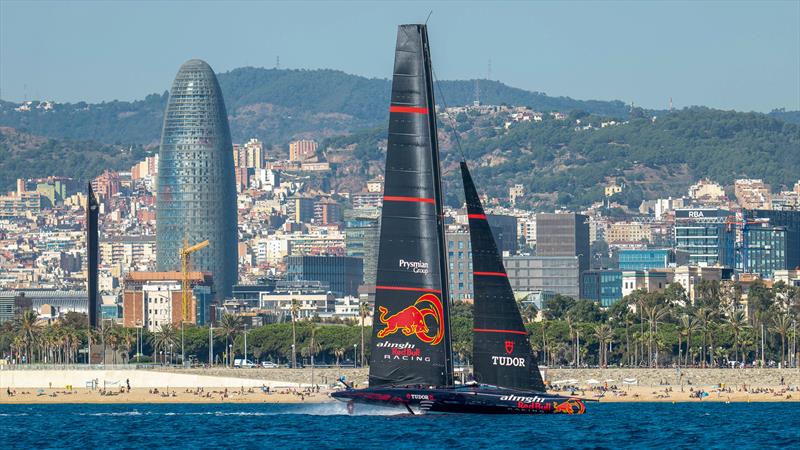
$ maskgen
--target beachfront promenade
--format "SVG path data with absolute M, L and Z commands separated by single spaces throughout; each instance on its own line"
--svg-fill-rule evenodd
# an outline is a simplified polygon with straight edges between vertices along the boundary
M 259 387 L 263 385 L 275 388 L 314 384 L 321 386 L 335 385 L 338 378 L 343 375 L 358 386 L 364 386 L 367 380 L 368 368 L 307 368 L 299 369 L 278 368 L 272 369 L 254 368 L 248 369 L 220 368 L 181 368 L 175 367 L 133 368 L 117 365 L 104 368 L 102 366 L 63 368 L 40 366 L 29 368 L 22 366 L 0 366 L 0 388 L 12 387 L 27 388 L 66 386 L 84 387 L 90 380 L 97 380 L 101 387 L 104 381 L 108 384 L 130 380 L 130 384 L 140 387 L 243 387 Z M 605 369 L 543 369 L 543 374 L 551 383 L 563 380 L 577 380 L 580 385 L 589 380 L 597 380 L 603 383 L 607 380 L 613 380 L 619 385 L 626 379 L 635 379 L 638 386 L 656 387 L 664 384 L 703 387 L 721 384 L 738 387 L 744 384 L 749 386 L 772 387 L 780 386 L 783 378 L 783 385 L 800 386 L 800 369 L 795 368 L 783 369 L 716 369 L 682 368 L 680 372 L 673 368 L 654 369 L 640 368 L 609 368 Z

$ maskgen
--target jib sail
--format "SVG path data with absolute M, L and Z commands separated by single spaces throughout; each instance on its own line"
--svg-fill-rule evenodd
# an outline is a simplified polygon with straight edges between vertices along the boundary
M 544 391 L 543 381 L 534 355 L 499 252 L 477 192 L 466 164 L 462 161 L 461 168 L 466 200 L 472 250 L 474 298 L 473 367 L 476 381 L 501 387 L 540 391 Z
M 452 385 L 451 345 L 450 341 L 441 193 L 440 173 L 433 90 L 427 31 L 425 25 L 401 25 L 398 30 L 391 98 L 384 190 L 376 284 L 375 307 L 369 377 L 370 386 L 391 385 Z

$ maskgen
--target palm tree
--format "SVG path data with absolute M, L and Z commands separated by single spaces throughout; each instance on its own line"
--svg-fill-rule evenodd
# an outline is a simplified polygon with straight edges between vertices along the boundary
M 343 357 L 345 352 L 344 348 L 339 347 L 335 349 L 334 350 L 334 354 L 336 358 L 336 365 L 340 367 L 340 361 L 342 357 Z
M 292 353 L 291 358 L 292 364 L 292 368 L 297 368 L 296 357 L 296 317 L 300 310 L 300 304 L 296 299 L 292 298 L 291 301 L 290 310 L 292 325 L 292 344 L 291 351 Z
M 608 324 L 602 323 L 604 324 L 599 324 L 594 327 L 594 334 L 599 343 L 599 355 L 598 359 L 600 367 L 607 367 L 607 355 L 606 344 L 611 342 L 613 339 L 613 331 Z
M 37 323 L 38 319 L 38 316 L 36 312 L 32 310 L 24 310 L 18 321 L 17 328 L 20 339 L 26 358 L 26 362 L 30 364 L 32 355 L 32 347 L 38 338 L 39 333 L 41 326 Z
M 725 319 L 725 327 L 729 329 L 733 335 L 734 339 L 733 345 L 734 343 L 735 360 L 739 362 L 739 348 L 742 332 L 749 327 L 744 311 L 735 311 Z
M 232 348 L 233 340 L 240 330 L 242 325 L 241 318 L 232 314 L 224 313 L 220 321 L 217 331 L 220 336 L 224 336 L 227 347 L 226 349 L 228 362 L 229 367 L 233 363 L 232 356 Z
M 136 340 L 136 333 L 134 329 L 124 327 L 119 330 L 119 337 L 120 343 L 125 352 L 124 354 L 125 364 L 129 361 L 131 351 Z
M 662 322 L 664 318 L 668 316 L 670 312 L 669 308 L 665 305 L 655 304 L 645 306 L 645 313 L 648 319 L 649 324 L 648 341 L 648 348 L 649 356 L 648 354 L 649 365 L 652 367 L 655 361 L 655 367 L 658 365 L 658 356 L 657 346 L 655 354 L 657 356 L 653 362 L 653 339 L 657 333 L 658 324 Z
M 153 335 L 154 355 L 157 354 L 157 351 L 160 347 L 164 353 L 164 359 L 166 362 L 167 349 L 175 346 L 178 340 L 177 338 L 178 334 L 176 329 L 172 324 L 168 323 L 161 326 L 159 331 L 158 331 Z
M 772 322 L 770 327 L 770 331 L 779 334 L 781 342 L 781 352 L 780 356 L 781 368 L 786 360 L 784 358 L 786 354 L 785 343 L 786 337 L 792 327 L 792 320 L 789 314 L 785 312 L 780 312 L 772 317 Z
M 706 368 L 706 351 L 709 334 L 711 331 L 715 313 L 712 309 L 705 306 L 697 309 L 696 314 L 703 337 L 702 345 L 700 351 L 700 355 L 702 362 L 702 366 Z
M 678 326 L 679 350 L 680 352 L 681 345 L 680 340 L 682 335 L 686 337 L 686 348 L 684 365 L 689 365 L 689 359 L 690 349 L 692 342 L 692 334 L 700 330 L 700 324 L 694 316 L 687 313 L 680 317 L 680 322 Z M 680 363 L 680 357 L 679 359 L 679 365 Z

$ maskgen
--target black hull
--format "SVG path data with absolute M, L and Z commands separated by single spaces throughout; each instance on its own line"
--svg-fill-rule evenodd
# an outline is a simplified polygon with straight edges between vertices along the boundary
M 444 387 L 427 389 L 422 387 L 381 387 L 361 389 L 349 389 L 330 394 L 339 401 L 406 409 L 412 413 L 415 409 L 424 412 L 475 414 L 583 414 L 585 410 L 584 401 L 578 398 L 554 395 L 545 393 L 507 389 L 488 386 L 478 387 Z

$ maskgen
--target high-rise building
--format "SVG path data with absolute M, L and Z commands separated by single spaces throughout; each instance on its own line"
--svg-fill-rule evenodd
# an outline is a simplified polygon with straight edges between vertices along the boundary
M 472 257 L 470 235 L 467 230 L 448 230 L 446 236 L 449 270 L 449 293 L 452 300 L 469 300 L 474 299 Z
M 517 218 L 513 216 L 493 214 L 487 214 L 487 219 L 491 229 L 493 237 L 496 243 L 498 249 L 501 253 L 506 252 L 510 254 L 516 254 L 518 245 L 517 230 Z
M 744 210 L 743 215 L 744 223 L 742 229 L 741 271 L 748 273 L 755 273 L 765 278 L 773 278 L 775 270 L 788 270 L 800 267 L 800 211 L 780 210 Z
M 582 279 L 581 298 L 598 302 L 603 307 L 609 307 L 614 303 L 622 299 L 623 283 L 622 285 L 623 272 L 619 270 L 590 270 L 582 273 Z
M 733 217 L 728 210 L 708 209 L 679 209 L 675 211 L 675 239 L 676 249 L 687 252 L 689 256 L 688 264 L 695 266 L 713 266 L 718 265 L 733 268 L 735 259 L 734 245 L 735 239 L 735 230 L 731 223 Z
M 312 198 L 295 196 L 288 199 L 287 204 L 287 216 L 288 220 L 298 223 L 310 223 L 314 217 L 314 199 Z
M 181 67 L 173 83 L 165 113 L 159 160 L 157 195 L 157 267 L 159 271 L 175 271 L 181 268 L 180 251 L 185 241 L 192 245 L 208 239 L 211 245 L 191 255 L 191 270 L 212 272 L 217 299 L 230 297 L 232 288 L 238 277 L 237 232 L 237 210 L 231 140 L 226 110 L 218 82 L 210 66 L 201 60 L 190 60 Z
M 539 256 L 527 256 L 519 255 L 504 258 L 504 264 L 512 287 L 515 293 L 520 294 L 526 292 L 549 292 L 569 296 L 575 299 L 579 298 L 579 259 L 575 256 L 557 256 L 553 257 Z
M 536 256 L 555 257 L 578 256 L 579 272 L 581 273 L 589 269 L 590 261 L 589 226 L 588 216 L 572 213 L 540 213 L 536 215 L 537 229 L 537 243 Z
M 380 231 L 380 210 L 376 208 L 362 208 L 349 210 L 345 214 L 345 228 L 344 228 L 346 248 L 346 255 L 352 257 L 357 257 L 363 259 L 364 277 L 364 284 L 369 285 L 374 285 L 376 279 L 377 257 L 377 250 Z
M 358 295 L 358 287 L 363 283 L 363 261 L 359 258 L 343 256 L 288 256 L 287 261 L 286 281 L 316 281 L 328 283 L 332 292 L 338 295 Z
M 289 148 L 290 152 L 289 161 L 304 161 L 312 158 L 316 156 L 317 147 L 318 145 L 316 141 L 310 140 L 298 140 L 290 143 Z

